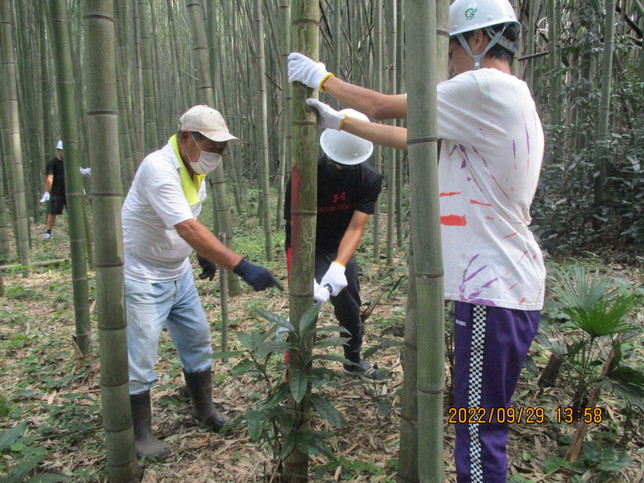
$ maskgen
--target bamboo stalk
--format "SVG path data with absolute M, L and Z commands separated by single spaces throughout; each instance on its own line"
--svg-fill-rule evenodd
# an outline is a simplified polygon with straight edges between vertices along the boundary
M 87 118 L 88 132 L 92 141 L 89 146 L 93 180 L 92 189 L 94 204 L 93 232 L 95 236 L 96 254 L 96 314 L 99 337 L 101 400 L 107 459 L 107 477 L 110 482 L 133 481 L 140 473 L 135 449 L 128 386 L 128 362 L 123 267 L 123 244 L 120 211 L 121 207 L 120 176 L 115 59 L 113 5 L 111 0 L 86 0 L 82 3 L 83 13 L 83 25 L 87 43 L 84 53 L 84 66 L 86 70 L 87 106 Z
M 224 267 L 219 267 L 220 271 L 220 292 L 221 314 L 221 351 L 226 352 L 228 348 L 228 316 L 229 312 L 228 307 L 228 272 Z M 221 232 L 218 236 L 221 242 L 225 245 L 226 243 L 226 232 Z
M 407 2 L 406 17 L 408 21 L 408 32 L 414 33 L 407 38 L 407 47 L 409 66 L 407 70 L 408 102 L 408 150 L 410 165 L 412 222 L 411 226 L 417 296 L 416 308 L 418 352 L 417 375 L 418 420 L 418 478 L 424 482 L 444 482 L 443 419 L 444 368 L 444 338 L 436 335 L 444 333 L 443 267 L 440 235 L 437 139 L 437 111 L 436 88 L 440 72 L 434 67 L 439 65 L 436 47 L 437 17 L 436 0 L 424 2 Z

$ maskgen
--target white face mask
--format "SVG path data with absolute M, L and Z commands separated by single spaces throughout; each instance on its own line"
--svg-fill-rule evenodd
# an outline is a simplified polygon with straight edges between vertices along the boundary
M 221 160 L 222 156 L 218 153 L 206 152 L 202 150 L 200 156 L 197 162 L 194 162 L 190 159 L 192 169 L 198 174 L 203 175 L 208 174 L 216 168 Z M 199 147 L 196 142 L 193 136 L 193 140 L 197 146 Z

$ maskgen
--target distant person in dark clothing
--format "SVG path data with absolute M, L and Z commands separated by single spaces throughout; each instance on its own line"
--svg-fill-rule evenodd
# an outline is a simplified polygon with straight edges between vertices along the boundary
M 372 143 L 346 132 L 327 129 L 321 135 L 320 144 L 324 153 L 318 160 L 317 214 L 315 268 L 315 279 L 314 298 L 319 302 L 325 302 L 330 298 L 337 319 L 341 326 L 349 331 L 350 339 L 344 346 L 344 357 L 352 363 L 343 365 L 346 372 L 368 381 L 385 382 L 378 370 L 360 357 L 363 338 L 363 324 L 360 311 L 361 302 L 357 263 L 355 253 L 370 215 L 374 213 L 381 187 L 381 177 L 367 161 L 373 151 Z M 287 263 L 290 270 L 291 226 L 291 180 L 288 181 L 285 205 Z M 351 109 L 345 109 L 343 114 L 365 120 L 366 116 Z
M 47 162 L 46 169 L 45 191 L 40 201 L 42 203 L 49 201 L 49 212 L 46 221 L 46 232 L 42 238 L 47 240 L 52 238 L 52 230 L 56 220 L 57 215 L 62 214 L 64 208 L 66 208 L 66 195 L 65 188 L 63 143 L 60 139 L 56 146 L 56 156 Z M 80 168 L 81 175 L 91 175 L 91 168 Z
M 56 156 L 47 162 L 46 169 L 45 191 L 40 201 L 43 202 L 49 201 L 49 212 L 46 221 L 46 232 L 42 238 L 47 239 L 52 238 L 52 230 L 56 220 L 57 215 L 62 214 L 64 208 L 66 208 L 65 183 L 64 177 L 63 148 L 63 143 L 59 140 L 56 147 Z

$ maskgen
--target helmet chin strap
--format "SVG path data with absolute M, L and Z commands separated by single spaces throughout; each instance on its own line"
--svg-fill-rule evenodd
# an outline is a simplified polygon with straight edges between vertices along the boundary
M 474 62 L 474 70 L 477 70 L 481 68 L 481 61 L 484 56 L 493 46 L 497 44 L 503 35 L 507 25 L 505 25 L 503 29 L 498 31 L 491 38 L 483 52 L 479 53 L 481 54 L 474 55 L 468 43 L 462 33 L 456 35 L 459 42 L 469 56 L 473 58 Z

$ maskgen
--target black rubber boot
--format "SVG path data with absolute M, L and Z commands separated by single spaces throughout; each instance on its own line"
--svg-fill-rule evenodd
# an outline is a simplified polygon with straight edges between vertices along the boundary
M 168 457 L 170 453 L 170 448 L 153 435 L 151 429 L 151 412 L 150 391 L 146 391 L 142 393 L 134 395 L 130 395 L 130 399 L 137 455 L 140 457 L 154 458 L 158 460 L 162 460 Z
M 205 371 L 193 373 L 188 373 L 184 371 L 184 374 L 188 390 L 193 406 L 192 411 L 193 417 L 213 431 L 218 432 L 222 429 L 228 418 L 216 410 L 212 401 L 212 377 L 210 369 Z

